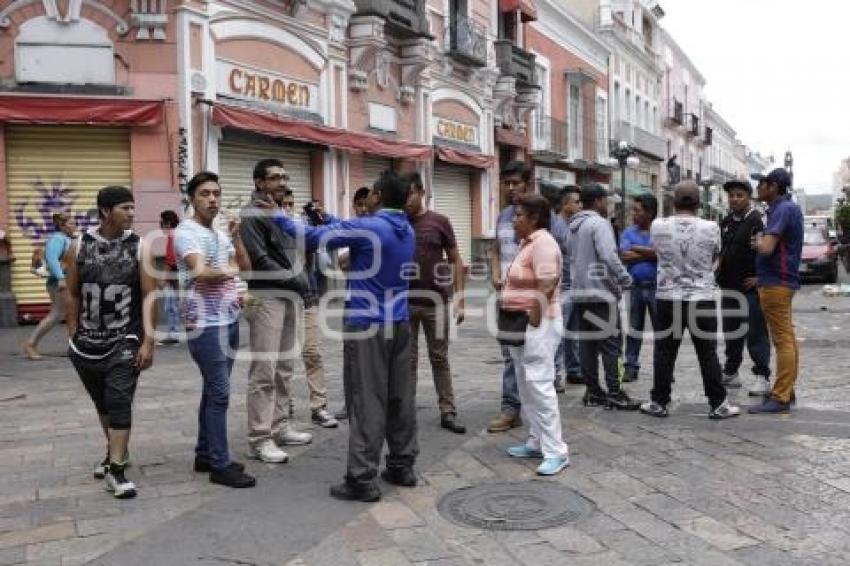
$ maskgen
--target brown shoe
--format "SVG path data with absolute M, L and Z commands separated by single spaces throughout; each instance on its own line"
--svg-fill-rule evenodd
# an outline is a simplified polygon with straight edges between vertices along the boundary
M 24 354 L 28 359 L 33 360 L 41 360 L 42 356 L 31 342 L 26 342 L 23 346 L 23 350 Z
M 494 433 L 498 433 L 505 432 L 512 428 L 522 426 L 522 421 L 520 415 L 518 414 L 507 413 L 503 412 L 495 419 L 488 423 L 487 432 Z

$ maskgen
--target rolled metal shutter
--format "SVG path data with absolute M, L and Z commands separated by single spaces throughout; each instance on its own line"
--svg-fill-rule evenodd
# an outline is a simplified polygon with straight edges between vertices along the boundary
M 272 139 L 266 144 L 224 140 L 219 143 L 219 171 L 224 209 L 238 209 L 247 203 L 254 189 L 253 170 L 257 162 L 263 159 L 272 158 L 280 159 L 290 177 L 289 188 L 293 190 L 295 199 L 296 211 L 300 212 L 302 206 L 312 199 L 310 148 L 298 146 L 275 145 Z
M 51 214 L 58 212 L 71 213 L 81 230 L 97 225 L 96 196 L 98 191 L 106 185 L 130 185 L 131 176 L 129 131 L 125 128 L 82 126 L 10 126 L 5 127 L 9 216 L 9 233 L 16 259 L 12 267 L 12 285 L 21 314 L 27 319 L 27 313 L 38 313 L 44 310 L 35 307 L 49 303 L 44 280 L 30 273 L 30 258 L 35 245 L 42 246 L 53 229 Z
M 452 224 L 460 252 L 465 264 L 469 265 L 471 258 L 472 236 L 472 220 L 471 173 L 469 169 L 438 163 L 434 169 L 431 186 L 434 210 L 448 217 Z
M 393 168 L 393 163 L 392 159 L 374 156 L 364 156 L 363 161 L 364 181 L 364 185 L 371 188 L 372 186 L 382 173 Z

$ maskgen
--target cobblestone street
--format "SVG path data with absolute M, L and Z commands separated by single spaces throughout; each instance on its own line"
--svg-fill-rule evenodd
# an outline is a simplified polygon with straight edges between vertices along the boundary
M 378 505 L 344 504 L 326 497 L 329 484 L 343 474 L 347 429 L 312 429 L 317 437 L 311 446 L 291 449 L 292 462 L 277 467 L 245 459 L 259 486 L 255 490 L 234 491 L 214 486 L 191 470 L 200 379 L 183 346 L 158 349 L 154 368 L 143 374 L 136 399 L 130 477 L 140 487 L 137 500 L 115 501 L 90 474 L 104 447 L 90 402 L 62 351 L 62 338 L 57 330 L 43 350 L 50 355 L 40 362 L 25 362 L 16 346 L 31 328 L 3 331 L 0 389 L 0 565 L 143 564 L 369 565 L 552 564 L 669 564 L 847 564 L 850 560 L 850 391 L 847 367 L 849 298 L 823 298 L 819 284 L 807 287 L 794 303 L 802 347 L 802 371 L 796 412 L 779 418 L 747 416 L 724 422 L 708 421 L 693 349 L 686 341 L 680 354 L 671 417 L 666 420 L 580 407 L 582 387 L 570 386 L 562 397 L 563 433 L 570 447 L 572 466 L 552 480 L 572 489 L 592 503 L 592 512 L 569 525 L 537 531 L 492 531 L 459 526 L 446 520 L 435 508 L 440 497 L 456 488 L 490 482 L 535 480 L 533 463 L 509 459 L 503 451 L 524 433 L 490 435 L 482 430 L 498 409 L 501 366 L 497 345 L 471 310 L 451 353 L 459 410 L 471 432 L 461 437 L 440 429 L 430 372 L 422 358 L 419 389 L 420 487 L 400 491 L 383 486 L 385 496 Z M 248 364 L 239 361 L 235 370 L 230 415 L 232 449 L 243 459 L 246 451 L 244 397 Z M 339 407 L 341 349 L 337 343 L 325 343 L 332 411 Z M 646 398 L 650 385 L 651 347 L 643 349 L 643 376 L 628 389 L 635 397 Z M 304 378 L 299 366 L 296 413 L 304 428 L 310 428 Z M 747 405 L 746 392 L 737 392 L 735 400 Z

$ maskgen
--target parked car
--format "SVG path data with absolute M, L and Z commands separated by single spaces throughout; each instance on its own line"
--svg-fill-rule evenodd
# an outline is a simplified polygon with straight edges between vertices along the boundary
M 827 283 L 836 283 L 838 278 L 838 246 L 835 240 L 828 237 L 826 230 L 822 229 L 812 229 L 808 227 L 804 232 L 804 239 L 799 270 L 801 277 L 808 278 L 821 278 Z

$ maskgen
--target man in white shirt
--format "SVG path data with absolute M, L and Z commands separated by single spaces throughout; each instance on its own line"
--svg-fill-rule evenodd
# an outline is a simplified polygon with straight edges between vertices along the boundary
M 700 204 L 700 188 L 693 180 L 687 180 L 676 185 L 674 196 L 675 215 L 657 219 L 652 224 L 650 232 L 658 263 L 657 298 L 657 325 L 655 329 L 654 382 L 651 392 L 651 400 L 641 405 L 641 412 L 658 417 L 668 416 L 667 406 L 670 402 L 675 363 L 685 328 L 690 332 L 699 363 L 706 395 L 710 404 L 709 418 L 722 419 L 738 416 L 741 410 L 728 402 L 717 353 L 717 306 L 718 292 L 713 270 L 721 247 L 720 229 L 716 223 L 698 218 L 696 214 Z

